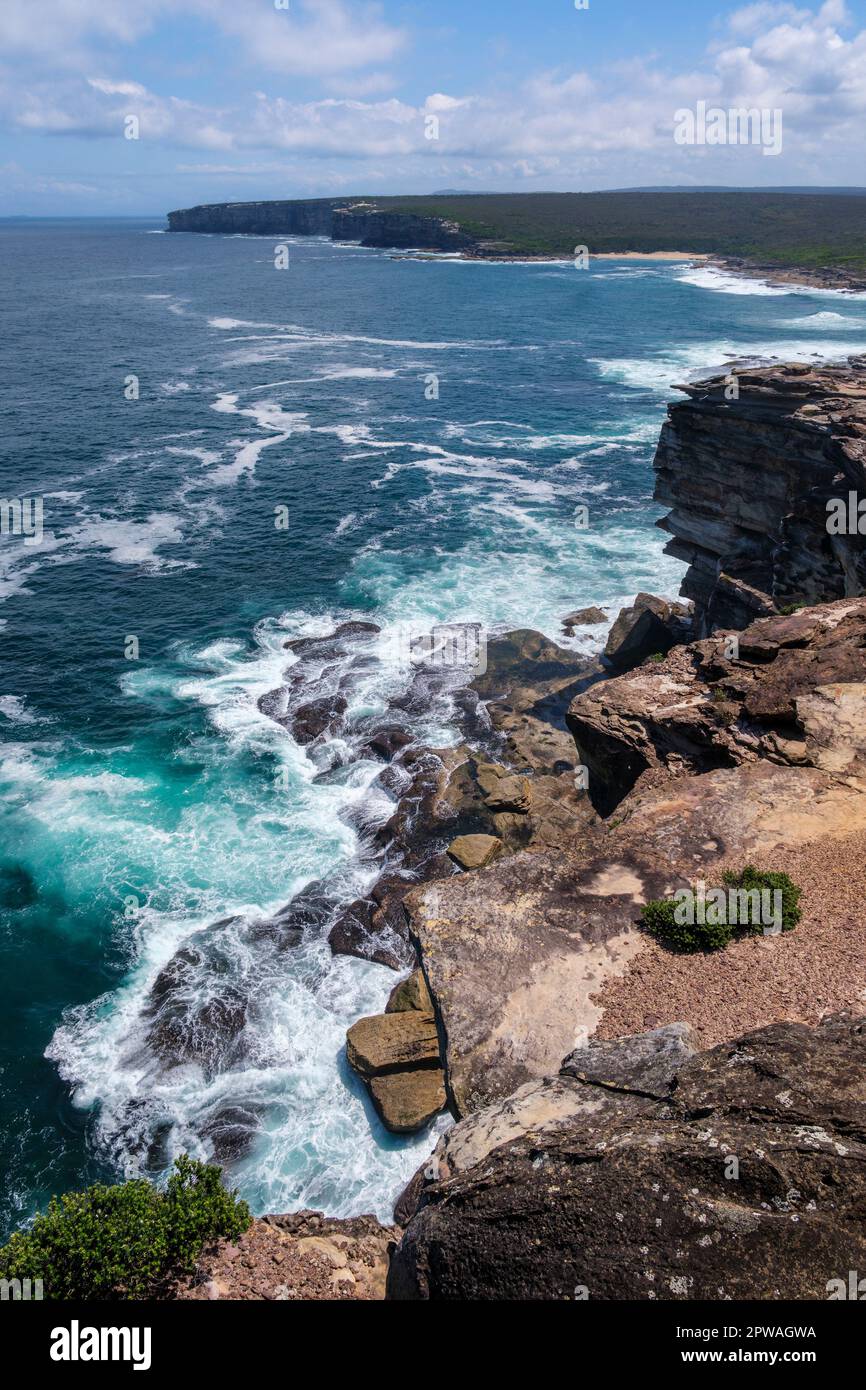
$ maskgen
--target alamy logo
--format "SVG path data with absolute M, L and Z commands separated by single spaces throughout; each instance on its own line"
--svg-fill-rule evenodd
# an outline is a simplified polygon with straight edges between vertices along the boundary
M 678 925 L 719 925 L 740 926 L 761 925 L 765 936 L 781 933 L 783 920 L 783 899 L 780 889 L 707 888 L 705 881 L 698 880 L 694 888 L 678 889 L 674 895 L 675 902 L 674 919 Z
M 763 155 L 780 155 L 782 148 L 782 110 L 778 108 L 734 108 L 708 107 L 706 101 L 699 100 L 694 110 L 682 107 L 674 113 L 674 141 L 680 145 L 761 145 Z
M 831 498 L 826 502 L 827 517 L 826 528 L 828 533 L 832 535 L 846 534 L 851 535 L 866 535 L 866 497 L 859 499 L 856 491 L 849 491 L 847 498 Z
M 847 1282 L 840 1278 L 829 1280 L 826 1285 L 829 1301 L 842 1300 L 862 1301 L 866 1300 L 866 1278 L 859 1278 L 858 1271 L 850 1270 L 848 1274 Z
M 0 536 L 14 535 L 24 537 L 24 544 L 34 546 L 40 544 L 43 538 L 43 497 L 26 497 L 22 498 L 0 499 Z
M 0 1279 L 0 1301 L 41 1301 L 44 1296 L 42 1279 L 5 1279 Z
M 77 1319 L 72 1321 L 69 1327 L 55 1327 L 51 1333 L 50 1357 L 54 1361 L 72 1362 L 79 1361 L 121 1361 L 132 1362 L 134 1370 L 148 1370 L 151 1365 L 151 1329 L 134 1327 L 81 1327 Z

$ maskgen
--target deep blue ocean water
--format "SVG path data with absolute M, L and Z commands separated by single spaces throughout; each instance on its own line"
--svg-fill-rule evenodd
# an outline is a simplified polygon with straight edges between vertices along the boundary
M 439 620 L 479 621 L 490 633 L 520 624 L 559 636 L 559 617 L 577 606 L 626 602 L 640 587 L 674 595 L 683 566 L 663 556 L 650 464 L 671 383 L 737 355 L 834 356 L 866 351 L 866 302 L 834 293 L 774 290 L 685 264 L 597 260 L 587 272 L 567 264 L 484 264 L 414 259 L 315 240 L 290 240 L 290 268 L 277 271 L 270 239 L 164 234 L 160 222 L 0 222 L 2 498 L 42 497 L 45 531 L 39 546 L 5 533 L 0 543 L 0 1231 L 16 1226 L 53 1192 L 141 1171 L 159 1172 L 179 1150 L 208 1155 L 207 1125 L 228 1107 L 256 1114 L 257 1138 L 230 1173 L 256 1211 L 309 1207 L 381 1214 L 433 1143 L 429 1132 L 404 1141 L 385 1134 L 341 1055 L 347 1025 L 382 1007 L 395 978 L 386 968 L 332 954 L 322 938 L 280 955 L 257 949 L 232 924 L 218 929 L 219 969 L 248 1001 L 241 1056 L 222 1066 L 164 1065 L 147 1045 L 141 1007 L 160 969 L 192 934 L 221 919 L 267 916 L 315 878 L 336 877 L 350 897 L 370 883 L 349 821 L 381 765 L 355 762 L 345 778 L 321 781 L 305 751 L 257 708 L 257 698 L 280 683 L 286 640 L 356 616 L 423 631 Z M 375 712 L 388 697 L 388 673 L 374 666 L 354 705 Z M 571 643 L 589 653 L 605 632 L 586 628 Z M 440 723 L 419 733 L 442 744 L 454 735 Z M 579 505 L 589 507 L 589 527 L 574 526 Z M 138 377 L 138 399 L 125 398 L 129 377 Z

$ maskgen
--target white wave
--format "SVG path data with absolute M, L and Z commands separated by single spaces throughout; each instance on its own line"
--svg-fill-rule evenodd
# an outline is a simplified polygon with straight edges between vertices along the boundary
M 807 331 L 814 329 L 828 329 L 840 331 L 863 331 L 866 327 L 866 318 L 851 316 L 828 310 L 815 312 L 808 315 L 780 320 L 781 325 Z
M 673 277 L 679 282 L 710 291 L 734 295 L 772 297 L 785 296 L 798 293 L 797 287 L 773 286 L 762 280 L 738 275 L 718 269 L 703 266 L 678 271 Z

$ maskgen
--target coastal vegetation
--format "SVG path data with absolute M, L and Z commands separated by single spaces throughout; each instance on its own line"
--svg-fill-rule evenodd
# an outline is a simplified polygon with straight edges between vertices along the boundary
M 37 1216 L 29 1228 L 15 1233 L 0 1251 L 0 1278 L 9 1281 L 42 1281 L 43 1296 L 50 1299 L 108 1300 L 146 1298 L 173 1276 L 191 1271 L 206 1243 L 217 1238 L 236 1239 L 251 1225 L 248 1205 L 221 1184 L 221 1168 L 194 1160 L 185 1154 L 177 1158 L 164 1191 L 140 1177 L 117 1185 L 96 1184 L 85 1190 L 52 1198 L 47 1211 Z

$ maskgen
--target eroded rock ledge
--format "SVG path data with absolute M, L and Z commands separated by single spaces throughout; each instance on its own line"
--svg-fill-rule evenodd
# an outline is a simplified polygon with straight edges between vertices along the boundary
M 827 528 L 827 500 L 847 497 L 850 490 L 866 497 L 866 358 L 850 358 L 848 364 L 817 369 L 801 364 L 753 367 L 733 363 L 730 372 L 678 387 L 689 399 L 670 406 L 655 455 L 656 500 L 673 508 L 659 525 L 672 536 L 665 550 L 690 564 L 681 592 L 695 603 L 699 636 L 721 627 L 744 627 L 755 618 L 796 603 L 815 604 L 866 592 L 866 535 L 830 535 Z
M 834 1283 L 866 1263 L 862 1210 L 866 1195 L 866 1019 L 839 1014 L 815 1029 L 781 1022 L 698 1054 L 682 1025 L 582 1049 L 566 1059 L 559 1074 L 532 1084 L 458 1125 L 440 1141 L 430 1165 L 406 1190 L 400 1215 L 410 1223 L 389 1263 L 388 1297 L 400 1299 L 657 1299 L 661 1300 L 828 1299 Z

